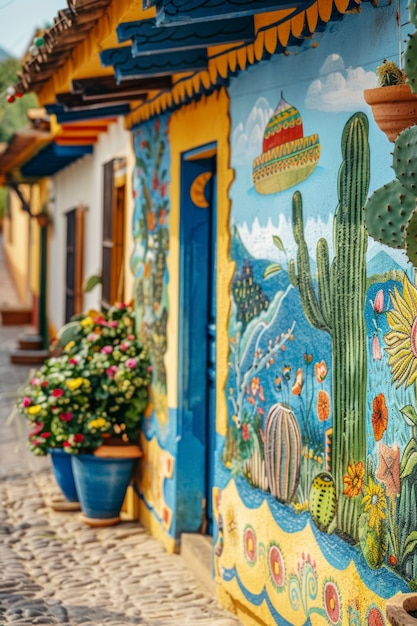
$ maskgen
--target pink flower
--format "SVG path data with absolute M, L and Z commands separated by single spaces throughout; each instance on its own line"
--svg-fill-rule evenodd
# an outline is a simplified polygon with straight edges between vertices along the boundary
M 126 367 L 130 368 L 131 369 L 135 368 L 137 364 L 137 359 L 133 358 L 131 358 L 126 360 Z
M 101 353 L 106 354 L 111 354 L 113 351 L 113 347 L 109 345 L 105 345 L 101 350 Z
M 69 412 L 62 412 L 59 416 L 60 419 L 65 422 L 71 421 L 73 418 L 73 414 Z
M 98 324 L 103 325 L 104 322 L 105 324 L 105 320 L 104 317 L 100 316 L 98 316 L 94 318 L 94 324 Z
M 77 433 L 76 435 L 75 433 L 73 438 L 75 443 L 81 443 L 84 439 L 84 435 L 80 433 Z
M 22 400 L 22 405 L 23 407 L 27 407 L 31 405 L 31 399 L 29 397 L 25 396 Z
M 63 390 L 59 388 L 52 390 L 51 395 L 54 397 L 62 397 L 64 394 Z
M 31 379 L 31 385 L 34 386 L 38 385 L 40 381 L 38 377 L 37 379 L 36 377 Z
M 152 367 L 150 364 L 147 369 L 148 373 L 151 373 L 152 371 Z
M 125 351 L 128 349 L 129 345 L 128 343 L 122 342 L 120 345 L 120 350 Z
M 136 337 L 132 334 L 128 334 L 127 337 L 128 340 L 133 341 L 135 338 Z
M 373 309 L 375 313 L 379 314 L 383 312 L 384 304 L 384 294 L 382 289 L 380 289 L 377 293 L 374 301 L 372 304 Z
M 376 333 L 373 337 L 372 344 L 372 357 L 374 361 L 382 359 L 382 355 L 381 350 L 379 339 L 377 334 Z
M 29 438 L 35 436 L 41 432 L 43 428 L 44 424 L 43 422 L 35 422 L 34 428 L 29 432 Z
M 87 336 L 87 340 L 91 342 L 93 342 L 100 338 L 100 335 L 96 333 L 89 333 Z
M 109 326 L 113 328 L 116 328 L 118 326 L 118 322 L 115 320 L 113 320 L 109 322 Z
M 78 363 L 78 359 L 76 358 L 70 358 L 69 361 L 70 364 L 76 365 Z
M 106 369 L 106 373 L 108 377 L 113 378 L 114 378 L 115 374 L 116 374 L 117 370 L 118 369 L 116 365 L 114 365 Z

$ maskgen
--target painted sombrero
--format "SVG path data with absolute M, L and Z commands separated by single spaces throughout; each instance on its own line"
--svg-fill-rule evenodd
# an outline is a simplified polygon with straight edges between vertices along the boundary
M 269 194 L 284 190 L 306 179 L 313 171 L 317 165 L 320 154 L 320 146 L 318 134 L 304 137 L 302 120 L 299 112 L 296 108 L 285 101 L 281 92 L 281 98 L 265 129 L 262 154 L 253 161 L 253 180 L 256 191 L 261 194 Z

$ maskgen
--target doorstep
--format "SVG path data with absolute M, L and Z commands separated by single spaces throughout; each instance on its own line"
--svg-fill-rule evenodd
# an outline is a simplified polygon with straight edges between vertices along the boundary
M 213 571 L 212 567 L 213 557 L 213 542 L 212 537 L 207 535 L 183 533 L 181 537 L 180 555 L 194 575 L 210 594 L 215 594 L 215 585 L 213 577 Z

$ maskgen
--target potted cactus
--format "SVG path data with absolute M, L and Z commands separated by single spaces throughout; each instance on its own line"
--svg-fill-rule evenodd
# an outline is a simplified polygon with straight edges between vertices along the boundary
M 384 62 L 377 68 L 376 72 L 378 80 L 378 87 L 364 90 L 364 97 L 366 102 L 371 106 L 374 119 L 378 126 L 387 136 L 390 141 L 394 142 L 400 132 L 407 128 L 417 123 L 417 96 L 412 90 L 409 84 L 407 74 L 393 61 L 384 60 Z

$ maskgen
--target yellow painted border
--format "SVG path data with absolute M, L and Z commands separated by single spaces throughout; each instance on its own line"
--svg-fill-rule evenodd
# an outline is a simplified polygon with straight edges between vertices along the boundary
M 178 368 L 178 330 L 179 314 L 178 305 L 179 283 L 180 214 L 180 179 L 181 155 L 185 152 L 216 142 L 217 146 L 217 296 L 216 384 L 216 428 L 219 433 L 226 435 L 227 425 L 227 411 L 225 389 L 228 370 L 228 323 L 230 304 L 229 292 L 234 270 L 234 263 L 229 259 L 230 237 L 229 220 L 231 203 L 229 196 L 229 189 L 235 175 L 230 165 L 230 149 L 229 140 L 231 124 L 229 110 L 229 96 L 224 88 L 208 97 L 204 97 L 198 102 L 184 107 L 172 114 L 169 125 L 169 140 L 171 148 L 171 179 L 170 188 L 171 206 L 169 218 L 170 246 L 168 257 L 169 284 L 168 289 L 170 308 L 168 323 L 168 349 L 166 355 L 166 368 L 169 373 L 168 382 L 168 407 L 178 407 L 178 390 L 177 386 Z

